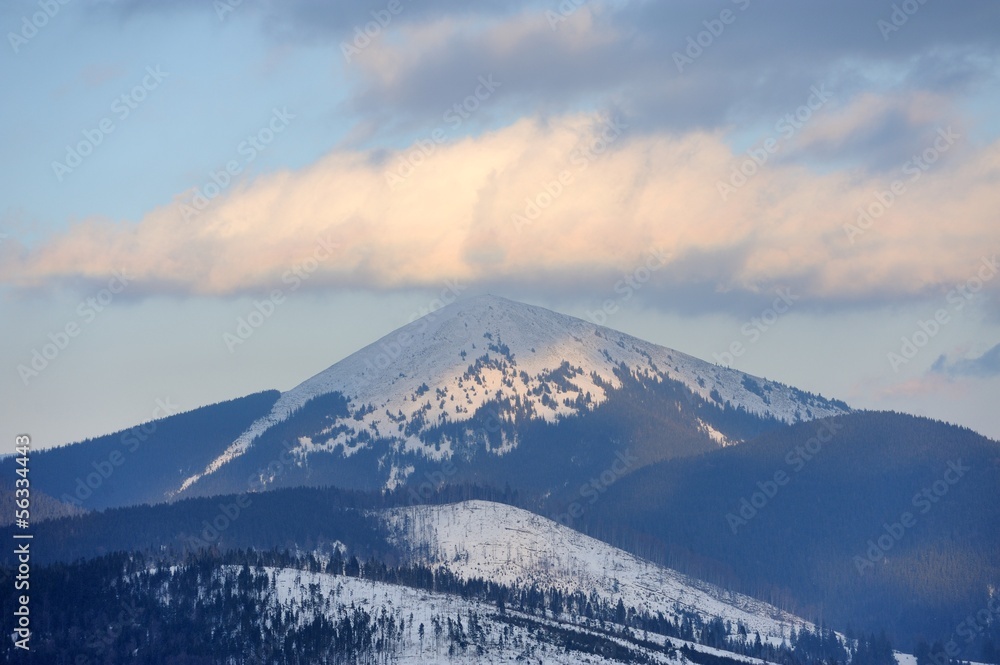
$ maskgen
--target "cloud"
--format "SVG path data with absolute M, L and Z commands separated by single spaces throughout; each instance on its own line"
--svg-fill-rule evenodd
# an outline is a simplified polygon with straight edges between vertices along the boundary
M 541 12 L 532 11 L 486 21 L 477 16 L 454 17 L 400 26 L 389 39 L 361 52 L 346 70 L 355 75 L 356 87 L 344 109 L 368 123 L 377 122 L 383 132 L 440 122 L 443 112 L 469 95 L 480 77 L 492 76 L 504 85 L 492 107 L 475 115 L 463 129 L 464 134 L 477 127 L 489 126 L 500 113 L 528 115 L 539 113 L 561 114 L 579 105 L 582 99 L 604 97 L 609 89 L 623 82 L 622 70 L 627 64 L 620 47 L 623 37 L 611 23 L 599 21 L 592 6 L 584 5 L 553 30 L 549 19 Z
M 803 7 L 798 3 L 726 3 L 712 7 L 696 2 L 647 2 L 617 3 L 591 1 L 554 24 L 541 7 L 523 7 L 513 12 L 490 16 L 449 14 L 401 24 L 391 37 L 366 50 L 352 66 L 362 72 L 352 108 L 360 112 L 419 118 L 436 111 L 441 102 L 465 94 L 462 87 L 482 73 L 492 73 L 508 82 L 504 95 L 521 101 L 521 109 L 530 114 L 546 108 L 566 109 L 600 95 L 625 110 L 637 125 L 681 131 L 725 127 L 771 117 L 795 108 L 811 85 L 826 82 L 837 91 L 841 104 L 867 91 L 906 93 L 957 93 L 996 78 L 997 34 L 972 20 L 955 21 L 947 7 L 926 5 L 892 39 L 883 40 L 875 23 L 892 12 L 891 2 L 882 7 L 868 2 Z M 1000 9 L 994 4 L 976 4 L 969 11 L 983 19 L 1000 20 Z M 704 47 L 696 46 L 690 63 L 678 68 L 675 54 L 689 56 L 689 41 L 700 37 L 705 32 Z M 728 26 L 718 22 L 722 10 L 732 13 Z M 719 35 L 706 33 L 713 21 Z
M 467 94 L 466 88 L 481 75 L 492 74 L 505 81 L 504 97 L 522 116 L 566 112 L 600 103 L 622 109 L 637 127 L 675 131 L 706 130 L 745 125 L 793 110 L 810 86 L 825 82 L 835 89 L 842 104 L 867 91 L 904 93 L 955 94 L 982 89 L 985 81 L 996 82 L 1000 4 L 986 0 L 969 0 L 958 12 L 945 3 L 926 3 L 885 39 L 877 22 L 891 19 L 896 3 L 849 0 L 834 4 L 809 4 L 788 0 L 764 3 L 739 0 L 706 4 L 698 0 L 669 2 L 594 0 L 578 3 L 510 1 L 471 4 L 448 0 L 429 2 L 399 0 L 401 8 L 355 59 L 337 58 L 356 86 L 344 108 L 376 126 L 361 136 L 404 131 L 423 122 L 435 122 L 445 107 Z M 244 0 L 235 12 L 255 19 L 271 38 L 288 44 L 319 43 L 335 46 L 353 41 L 355 31 L 386 10 L 387 0 L 340 3 L 300 0 L 281 2 Z M 145 12 L 201 11 L 207 21 L 216 19 L 203 3 L 189 0 L 167 3 L 151 0 L 119 0 L 100 10 L 128 16 Z M 678 71 L 674 58 L 704 32 L 708 39 L 691 64 Z M 898 142 L 900 130 L 888 117 L 878 141 Z M 721 12 L 731 12 L 732 22 L 720 24 Z
M 952 377 L 960 377 L 964 376 L 975 377 L 990 377 L 1000 375 L 1000 344 L 997 344 L 977 358 L 960 358 L 950 359 L 943 355 L 939 356 L 930 369 L 930 373 Z
M 30 247 L 9 242 L 0 245 L 0 279 L 20 289 L 42 289 L 69 281 L 104 280 L 115 269 L 125 269 L 136 281 L 135 293 L 240 294 L 283 286 L 283 275 L 311 260 L 322 246 L 337 243 L 337 249 L 311 272 L 308 288 L 397 289 L 439 285 L 450 278 L 476 284 L 502 283 L 583 294 L 602 291 L 643 262 L 653 248 L 667 257 L 647 293 L 696 293 L 699 300 L 765 293 L 790 285 L 808 301 L 839 304 L 915 298 L 942 292 L 975 276 L 983 257 L 996 253 L 996 182 L 1000 174 L 1000 142 L 969 153 L 960 163 L 943 164 L 906 183 L 906 191 L 852 243 L 844 229 L 888 182 L 841 173 L 820 174 L 798 165 L 767 164 L 723 202 L 717 185 L 743 163 L 717 132 L 638 132 L 592 113 L 556 117 L 522 119 L 494 131 L 441 144 L 430 139 L 398 151 L 336 150 L 306 169 L 269 174 L 233 185 L 199 214 L 183 214 L 193 191 L 133 222 L 91 218 Z
M 821 163 L 856 164 L 868 171 L 889 171 L 900 168 L 906 161 L 932 144 L 940 128 L 950 126 L 963 136 L 967 133 L 951 97 L 922 91 L 904 91 L 887 94 L 866 92 L 856 96 L 838 108 L 818 113 L 795 138 L 795 158 Z

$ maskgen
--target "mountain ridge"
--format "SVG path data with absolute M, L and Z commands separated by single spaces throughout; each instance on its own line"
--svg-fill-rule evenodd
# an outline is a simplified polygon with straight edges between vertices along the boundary
M 177 491 L 179 495 L 243 454 L 263 435 L 294 416 L 312 400 L 339 392 L 347 401 L 347 413 L 315 432 L 302 434 L 295 443 L 295 452 L 301 459 L 317 451 L 336 452 L 346 457 L 382 438 L 397 450 L 413 453 L 438 462 L 454 454 L 453 441 L 446 437 L 431 443 L 425 440 L 429 428 L 468 422 L 478 410 L 493 402 L 515 404 L 516 408 L 496 407 L 493 417 L 499 422 L 511 422 L 519 416 L 553 423 L 591 410 L 606 400 L 609 390 L 622 386 L 619 370 L 633 372 L 642 378 L 678 381 L 690 394 L 687 399 L 741 407 L 750 415 L 792 423 L 851 411 L 847 405 L 696 358 L 581 319 L 495 296 L 479 296 L 460 300 L 400 328 L 334 364 L 281 395 L 268 414 L 256 421 L 203 470 L 186 478 Z M 701 421 L 702 432 L 718 446 L 734 442 L 710 423 Z M 387 485 L 389 489 L 410 474 L 405 466 L 394 466 Z M 492 452 L 501 456 L 519 443 L 505 438 Z

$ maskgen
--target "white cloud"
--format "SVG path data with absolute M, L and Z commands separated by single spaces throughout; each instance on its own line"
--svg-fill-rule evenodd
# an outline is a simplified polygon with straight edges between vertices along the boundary
M 388 154 L 382 161 L 366 152 L 337 151 L 299 172 L 281 171 L 231 189 L 199 215 L 186 221 L 177 204 L 153 210 L 136 223 L 92 218 L 32 248 L 0 247 L 7 254 L 0 276 L 6 283 L 32 288 L 67 279 L 104 277 L 115 269 L 127 269 L 144 289 L 223 295 L 278 286 L 283 273 L 315 252 L 319 238 L 338 242 L 335 258 L 322 264 L 308 286 L 354 286 L 388 289 L 437 284 L 450 277 L 485 282 L 553 279 L 585 286 L 588 279 L 630 269 L 653 246 L 667 252 L 671 263 L 656 276 L 671 286 L 709 282 L 718 290 L 756 292 L 778 284 L 793 284 L 805 297 L 838 301 L 919 295 L 969 279 L 982 256 L 996 252 L 996 180 L 1000 172 L 1000 144 L 967 153 L 962 161 L 923 172 L 852 245 L 844 229 L 888 182 L 843 173 L 817 174 L 800 166 L 767 164 L 723 203 L 716 186 L 743 157 L 733 155 L 720 134 L 695 132 L 681 136 L 622 132 L 617 138 L 597 115 L 573 115 L 543 122 L 525 118 L 497 131 L 435 147 L 403 181 L 391 188 L 385 173 L 400 172 L 404 160 L 419 161 L 416 147 Z M 514 215 L 533 215 L 529 201 L 540 207 L 539 217 L 519 226 Z M 602 132 L 614 140 L 602 144 Z

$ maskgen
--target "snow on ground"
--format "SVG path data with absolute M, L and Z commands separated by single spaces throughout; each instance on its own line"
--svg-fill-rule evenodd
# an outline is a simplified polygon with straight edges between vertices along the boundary
M 277 600 L 283 609 L 300 611 L 300 622 L 306 623 L 312 616 L 306 608 L 315 607 L 308 599 L 318 596 L 328 603 L 324 613 L 331 618 L 343 617 L 351 608 L 358 607 L 377 617 L 384 608 L 388 613 L 397 615 L 405 621 L 404 638 L 397 663 L 484 663 L 542 662 L 555 665 L 575 665 L 579 663 L 609 664 L 623 662 L 614 658 L 566 651 L 561 647 L 549 643 L 535 632 L 518 625 L 512 625 L 499 617 L 499 611 L 494 605 L 433 592 L 355 578 L 296 570 L 271 568 L 266 570 L 269 576 L 274 575 Z M 435 619 L 440 623 L 461 616 L 467 630 L 470 611 L 479 615 L 485 654 L 479 655 L 474 647 L 449 657 L 447 635 L 436 636 L 433 626 Z M 654 651 L 640 649 L 656 663 L 688 663 L 679 653 L 675 659 Z M 544 626 L 558 626 L 556 621 L 508 611 L 509 616 L 530 620 Z M 618 645 L 635 647 L 625 640 L 615 637 L 610 639 Z M 419 639 L 419 627 L 422 623 L 425 629 L 424 640 Z M 577 628 L 586 633 L 599 634 L 592 630 Z
M 699 425 L 708 435 L 715 442 L 721 447 L 726 447 L 735 443 L 727 438 L 726 436 L 707 423 L 699 419 Z
M 605 656 L 570 652 L 547 641 L 545 636 L 503 618 L 495 604 L 380 582 L 293 569 L 264 568 L 273 581 L 276 599 L 282 609 L 297 612 L 301 625 L 311 620 L 316 606 L 315 599 L 320 598 L 326 617 L 339 618 L 355 606 L 378 616 L 384 610 L 403 619 L 406 623 L 404 644 L 397 663 L 484 663 L 542 662 L 554 665 L 575 665 L 579 663 L 609 664 L 624 662 L 610 654 Z M 623 650 L 634 649 L 649 657 L 653 662 L 683 665 L 690 663 L 680 652 L 671 657 L 657 651 L 638 647 L 635 643 L 586 624 L 587 620 L 563 615 L 557 619 L 525 614 L 508 608 L 505 615 L 545 628 L 567 628 L 608 639 Z M 449 658 L 445 635 L 435 640 L 433 627 L 434 619 L 443 623 L 449 618 L 461 617 L 465 622 L 470 613 L 476 613 L 483 628 L 485 654 L 479 656 L 473 648 Z M 678 649 L 685 646 L 699 652 L 727 658 L 750 665 L 765 665 L 766 661 L 675 638 L 640 632 L 638 637 L 662 646 L 669 644 Z M 423 623 L 425 630 L 423 642 L 419 637 L 419 627 Z
M 715 398 L 763 416 L 771 416 L 789 423 L 843 413 L 842 409 L 824 400 L 810 399 L 784 385 L 743 374 L 587 321 L 493 296 L 481 296 L 458 301 L 396 330 L 281 395 L 269 414 L 257 421 L 201 472 L 184 480 L 180 492 L 245 452 L 257 437 L 292 415 L 314 397 L 338 391 L 348 397 L 351 414 L 328 428 L 344 430 L 326 438 L 313 436 L 299 453 L 340 448 L 347 455 L 349 444 L 363 431 L 375 437 L 397 438 L 409 448 L 417 447 L 402 433 L 406 423 L 418 416 L 428 425 L 468 420 L 479 407 L 496 397 L 515 398 L 531 405 L 536 417 L 552 421 L 578 412 L 564 401 L 589 394 L 594 405 L 607 397 L 592 375 L 615 388 L 621 384 L 613 372 L 621 363 L 647 377 L 667 377 L 679 381 L 707 401 Z M 564 363 L 582 371 L 556 384 L 549 376 Z M 547 383 L 555 399 L 545 399 L 535 391 Z M 490 361 L 469 374 L 468 369 L 486 354 Z M 709 427 L 707 433 L 723 446 L 725 438 Z M 435 454 L 433 446 L 424 446 L 429 457 Z
M 596 593 L 614 603 L 620 598 L 625 605 L 675 618 L 678 610 L 695 612 L 707 619 L 717 617 L 743 623 L 751 635 L 757 630 L 763 639 L 779 645 L 792 631 L 812 624 L 761 601 L 725 590 L 656 565 L 525 510 L 486 501 L 470 501 L 442 506 L 419 506 L 391 509 L 380 514 L 395 532 L 397 541 L 411 548 L 417 561 L 432 566 L 446 567 L 462 578 L 480 577 L 507 584 L 551 586 L 571 592 Z
M 301 628 L 309 625 L 316 616 L 321 614 L 333 622 L 346 618 L 356 619 L 355 610 L 365 611 L 372 619 L 381 619 L 383 629 L 390 616 L 399 636 L 385 662 L 404 663 L 541 663 L 556 665 L 575 665 L 582 662 L 601 665 L 636 661 L 635 656 L 645 657 L 649 662 L 687 665 L 691 663 L 679 650 L 685 647 L 707 655 L 723 657 L 747 665 L 768 665 L 766 661 L 675 638 L 642 631 L 632 631 L 633 639 L 618 635 L 620 627 L 566 614 L 539 616 L 508 608 L 501 610 L 492 603 L 377 581 L 294 568 L 265 567 L 252 570 L 263 573 L 268 583 L 259 588 L 258 606 L 292 620 Z M 567 650 L 565 644 L 567 632 L 576 636 L 589 636 L 598 640 L 599 655 Z M 468 647 L 449 653 L 448 624 L 460 620 Z M 224 577 L 241 575 L 242 566 L 229 565 L 221 567 L 219 574 Z M 895 651 L 899 665 L 916 665 L 915 657 Z M 676 650 L 670 656 L 654 647 L 640 646 L 640 642 Z M 169 606 L 170 598 L 165 595 L 158 599 Z M 263 629 L 273 629 L 268 619 Z

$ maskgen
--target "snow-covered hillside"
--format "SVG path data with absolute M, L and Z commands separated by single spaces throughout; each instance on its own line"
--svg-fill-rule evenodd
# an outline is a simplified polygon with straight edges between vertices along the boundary
M 745 408 L 748 412 L 790 423 L 844 413 L 845 405 L 723 367 L 570 316 L 493 296 L 480 296 L 456 302 L 411 323 L 346 358 L 280 396 L 270 413 L 257 421 L 203 471 L 184 480 L 181 491 L 245 452 L 261 434 L 292 416 L 312 398 L 336 392 L 347 397 L 349 413 L 322 429 L 299 437 L 295 453 L 302 457 L 316 451 L 339 451 L 346 457 L 378 440 L 391 440 L 395 449 L 437 461 L 452 454 L 448 441 L 429 443 L 420 436 L 429 426 L 466 421 L 483 405 L 494 400 L 509 400 L 531 416 L 552 422 L 600 405 L 621 382 L 614 372 L 622 366 L 643 377 L 673 379 L 704 400 Z M 702 432 L 719 446 L 731 443 L 709 423 L 701 423 Z M 506 440 L 492 452 L 503 455 L 518 443 Z M 392 478 L 405 478 L 406 469 L 395 469 Z M 498 412 L 500 421 L 511 416 Z
M 706 621 L 718 617 L 760 633 L 762 639 L 777 645 L 789 637 L 793 628 L 812 627 L 808 622 L 763 602 L 734 593 L 656 565 L 530 512 L 503 504 L 481 501 L 468 501 L 444 506 L 423 505 L 388 510 L 380 514 L 394 532 L 398 542 L 411 552 L 415 562 L 434 567 L 444 567 L 463 579 L 482 578 L 510 585 L 553 587 L 569 592 L 595 593 L 613 603 L 621 599 L 625 606 L 653 614 L 659 612 L 677 622 L 684 611 L 697 614 Z
M 720 659 L 720 665 L 767 665 L 769 661 L 646 630 L 623 630 L 621 626 L 567 613 L 528 613 L 476 599 L 361 578 L 290 568 L 265 567 L 252 570 L 266 575 L 266 586 L 257 585 L 257 605 L 277 609 L 283 616 L 292 617 L 299 627 L 309 626 L 319 614 L 334 623 L 363 614 L 377 620 L 370 623 L 381 658 L 393 663 L 540 663 L 558 665 L 633 663 L 638 662 L 683 665 Z M 241 568 L 230 565 L 215 572 L 213 589 L 230 588 L 223 580 L 234 581 Z M 896 651 L 894 655 L 898 665 L 915 665 L 914 656 Z M 790 623 L 799 629 L 808 624 L 794 618 Z M 768 641 L 777 646 L 783 641 L 773 634 Z
M 577 625 L 571 630 L 605 640 L 604 654 L 567 651 L 552 634 L 553 630 L 570 623 L 521 614 L 511 609 L 502 614 L 496 606 L 479 601 L 374 581 L 291 569 L 265 569 L 274 581 L 275 598 L 281 609 L 298 614 L 300 623 L 307 624 L 316 612 L 316 598 L 322 599 L 322 611 L 330 620 L 348 616 L 356 607 L 374 616 L 390 615 L 403 622 L 403 633 L 394 646 L 396 663 L 496 663 L 541 662 L 554 665 L 603 664 L 634 662 L 616 656 L 616 651 L 636 650 L 651 662 L 681 664 L 690 662 L 678 653 L 671 656 L 632 644 L 626 639 Z M 456 649 L 446 627 L 460 619 L 468 644 L 465 650 Z M 762 661 L 727 653 L 726 655 L 749 665 Z M 662 637 L 652 636 L 654 642 L 662 645 L 666 642 Z M 696 650 L 707 650 L 702 645 L 695 645 Z

